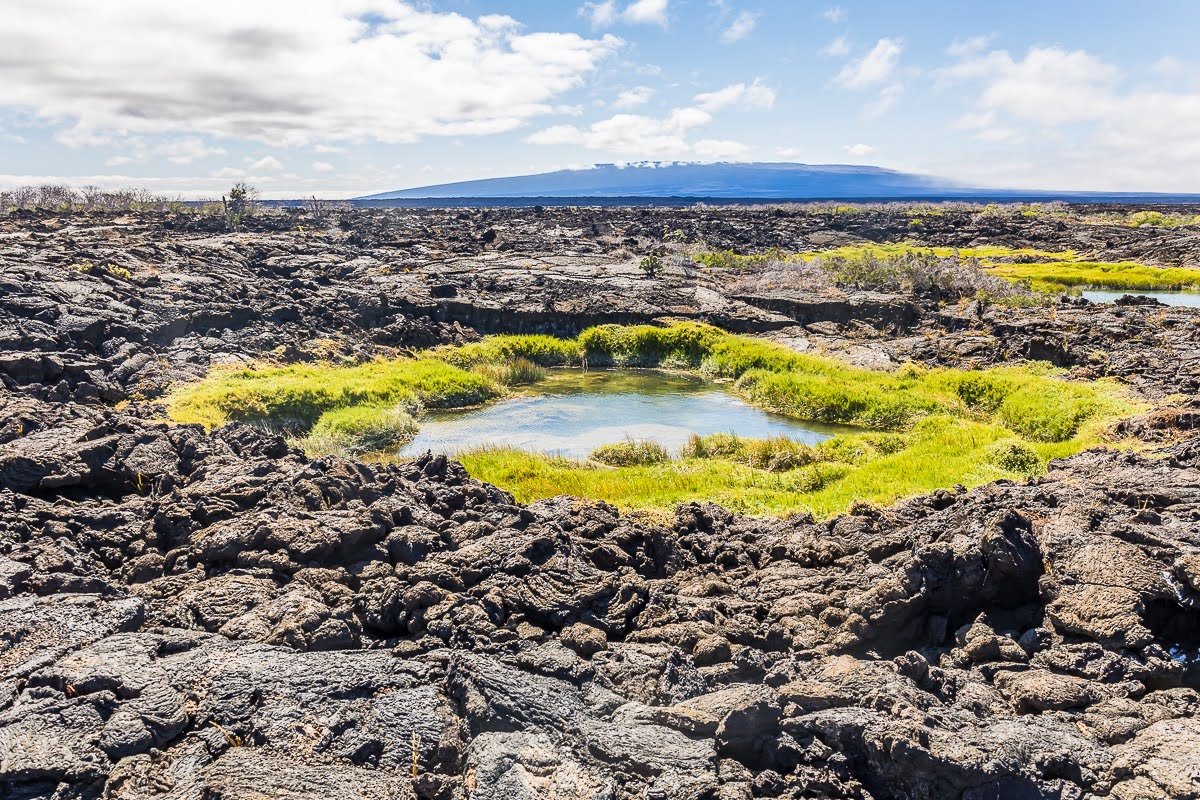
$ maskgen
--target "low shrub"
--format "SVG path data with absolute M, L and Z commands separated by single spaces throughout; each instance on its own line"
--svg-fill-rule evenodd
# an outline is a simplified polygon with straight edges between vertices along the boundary
M 1006 375 L 990 372 L 977 371 L 964 374 L 957 382 L 955 389 L 956 394 L 968 408 L 986 414 L 995 413 L 1005 399 L 1016 387 L 1015 382 Z
M 603 445 L 593 450 L 590 455 L 591 460 L 612 466 L 632 466 L 662 463 L 670 460 L 670 456 L 665 447 L 658 443 L 650 440 L 639 440 L 627 439 L 626 441 Z
M 1040 456 L 1030 446 L 1018 441 L 1010 440 L 997 442 L 986 449 L 984 459 L 988 462 L 1006 471 L 1032 477 L 1044 471 L 1044 463 Z
M 1196 216 L 1177 214 L 1165 214 L 1159 211 L 1139 211 L 1128 215 L 1127 224 L 1134 227 L 1148 226 L 1165 227 L 1173 227 L 1185 225 L 1200 224 L 1200 216 Z

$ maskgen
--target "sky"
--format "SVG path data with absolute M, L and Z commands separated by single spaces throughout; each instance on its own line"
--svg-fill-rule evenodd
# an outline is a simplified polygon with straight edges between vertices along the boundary
M 424 2 L 373 0 L 4 0 L 0 33 L 0 188 L 43 182 L 137 187 L 184 198 L 217 197 L 236 181 L 247 181 L 268 198 L 344 197 L 454 181 L 643 161 L 774 161 L 867 164 L 946 178 L 972 187 L 1112 191 L 1200 192 L 1200 2 L 1012 1 L 1000 3 L 771 0 L 448 0 Z

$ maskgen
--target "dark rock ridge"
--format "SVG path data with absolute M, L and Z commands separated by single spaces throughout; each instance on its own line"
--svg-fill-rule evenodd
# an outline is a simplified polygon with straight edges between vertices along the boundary
M 777 209 L 528 209 L 381 212 L 347 211 L 334 228 L 297 211 L 253 218 L 250 232 L 223 233 L 217 220 L 190 216 L 59 216 L 26 212 L 0 219 L 0 382 L 51 399 L 113 402 L 158 396 L 171 382 L 201 376 L 212 364 L 248 361 L 268 355 L 285 358 L 385 355 L 495 332 L 537 331 L 571 334 L 591 324 L 649 322 L 666 317 L 698 319 L 743 333 L 779 332 L 796 346 L 888 364 L 908 360 L 969 366 L 1030 357 L 1132 380 L 1154 395 L 1196 391 L 1200 369 L 1200 328 L 1196 311 L 1149 304 L 1118 306 L 1075 303 L 1054 310 L 941 305 L 935 299 L 836 291 L 826 288 L 746 290 L 737 286 L 738 275 L 701 273 L 683 261 L 650 280 L 636 267 L 639 255 L 661 245 L 665 234 L 743 252 L 811 250 L 859 242 L 909 240 L 966 247 L 984 244 L 1077 251 L 1105 259 L 1135 259 L 1171 264 L 1200 262 L 1200 234 L 1183 228 L 1153 229 L 952 213 L 930 217 L 916 234 L 902 213 L 825 214 Z
M 668 526 L 620 516 L 610 507 L 563 498 L 522 507 L 441 457 L 386 468 L 333 458 L 311 461 L 257 430 L 234 425 L 213 433 L 77 405 L 49 404 L 8 394 L 0 416 L 0 772 L 5 797 L 906 797 L 1194 797 L 1200 770 L 1200 438 L 1145 457 L 1095 451 L 1055 464 L 1045 480 L 936 494 L 823 522 L 745 519 L 708 504 L 683 505 Z
M 672 272 L 651 281 L 638 272 L 635 258 L 660 242 L 666 226 L 721 247 L 806 249 L 907 235 L 887 213 L 865 221 L 763 210 L 350 213 L 331 231 L 300 215 L 261 216 L 248 233 L 224 234 L 202 217 L 0 217 L 0 774 L 0 798 L 440 798 L 963 798 L 1183 798 L 1200 796 L 1200 448 L 1195 402 L 1171 396 L 1197 391 L 1199 313 L 1147 303 L 1013 311 L 881 294 L 737 289 L 738 276 Z M 211 433 L 166 424 L 148 398 L 216 363 L 267 357 L 374 356 L 516 328 L 569 332 L 598 321 L 651 321 L 665 317 L 698 319 L 883 366 L 904 359 L 977 366 L 1030 356 L 1126 380 L 1162 406 L 1124 425 L 1123 434 L 1160 445 L 1140 455 L 1102 449 L 1053 463 L 1045 479 L 931 493 L 882 510 L 864 506 L 829 521 L 749 519 L 701 502 L 680 507 L 668 525 L 566 497 L 522 507 L 441 456 L 386 467 L 333 457 L 311 460 L 260 430 L 235 424 Z M 1195 234 L 963 217 L 935 223 L 946 240 L 1182 260 L 1197 252 Z

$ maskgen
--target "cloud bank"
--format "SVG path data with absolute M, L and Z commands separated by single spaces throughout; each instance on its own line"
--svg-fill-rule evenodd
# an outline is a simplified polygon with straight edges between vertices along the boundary
M 58 136 L 69 145 L 105 144 L 117 137 L 180 132 L 246 139 L 288 146 L 341 141 L 413 142 L 427 136 L 490 134 L 514 129 L 528 119 L 554 112 L 553 98 L 577 86 L 621 43 L 616 37 L 527 32 L 510 16 L 490 15 L 473 19 L 454 13 L 429 12 L 396 0 L 212 0 L 203 4 L 144 0 L 98 3 L 91 0 L 9 0 L 0 33 L 0 105 L 20 108 L 43 120 L 68 125 Z M 63 20 L 70 20 L 70 35 L 64 35 Z

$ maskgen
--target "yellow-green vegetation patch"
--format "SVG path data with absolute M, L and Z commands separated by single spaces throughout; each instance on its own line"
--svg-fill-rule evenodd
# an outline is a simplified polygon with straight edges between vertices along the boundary
M 819 259 L 838 259 L 853 260 L 867 258 L 886 259 L 910 255 L 931 255 L 941 258 L 977 259 L 985 262 L 995 259 L 1029 258 L 1056 261 L 1073 260 L 1076 256 L 1075 250 L 1047 251 L 1025 248 L 1015 248 L 987 245 L 971 247 L 924 246 L 908 242 L 878 244 L 872 243 L 852 245 L 799 254 L 798 258 L 808 261 Z
M 209 428 L 233 421 L 253 422 L 293 431 L 314 429 L 323 433 L 363 428 L 370 414 L 383 415 L 398 410 L 412 415 L 424 408 L 445 408 L 475 405 L 503 394 L 503 388 L 493 378 L 431 358 L 378 360 L 351 366 L 317 363 L 214 369 L 204 381 L 182 387 L 168 398 L 169 415 L 178 422 L 202 424 Z
M 1141 408 L 1112 381 L 1072 382 L 1049 365 L 1038 363 L 973 371 L 907 365 L 890 372 L 865 369 L 693 322 L 668 326 L 597 326 L 570 340 L 543 336 L 495 336 L 467 346 L 435 349 L 414 358 L 355 365 L 306 364 L 215 370 L 205 381 L 184 387 L 170 398 L 170 414 L 177 420 L 214 426 L 233 420 L 261 423 L 307 436 L 311 451 L 387 449 L 411 436 L 422 408 L 474 405 L 505 394 L 508 386 L 539 380 L 542 368 L 586 362 L 594 366 L 663 367 L 685 370 L 726 381 L 732 390 L 757 406 L 796 418 L 859 427 L 863 432 L 840 435 L 813 447 L 782 439 L 751 440 L 728 436 L 695 437 L 677 460 L 653 443 L 625 442 L 602 447 L 588 464 L 504 449 L 486 449 L 461 456 L 472 475 L 512 491 L 523 502 L 565 493 L 606 500 L 626 508 L 665 509 L 684 500 L 707 499 L 750 513 L 783 513 L 804 509 L 823 514 L 840 511 L 856 500 L 881 502 L 937 488 L 1038 474 L 1049 458 L 1069 455 L 1103 440 L 1104 429 Z
M 1099 441 L 1093 430 L 1061 443 L 1045 444 L 1027 442 L 1000 425 L 944 416 L 926 418 L 885 446 L 865 439 L 873 434 L 838 436 L 813 449 L 816 459 L 784 470 L 752 466 L 739 455 L 685 455 L 677 460 L 615 467 L 500 448 L 485 448 L 458 456 L 471 475 L 511 491 L 517 500 L 525 503 L 565 494 L 606 501 L 625 509 L 667 512 L 679 503 L 702 498 L 742 513 L 780 515 L 805 512 L 826 516 L 844 511 L 857 501 L 886 504 L 900 498 L 962 483 L 969 487 L 999 479 L 1022 479 L 1043 473 L 1048 459 L 1069 455 Z M 760 449 L 762 440 L 741 440 L 748 450 Z
M 1080 287 L 1106 288 L 1120 290 L 1177 290 L 1200 287 L 1200 269 L 1183 267 L 1163 268 L 1132 262 L 1055 261 L 1043 263 L 1012 263 L 991 265 L 986 270 L 992 274 L 1012 280 L 1028 282 L 1032 288 L 1056 291 Z
M 699 254 L 695 259 L 710 266 L 718 266 L 730 269 L 743 269 L 769 260 L 811 262 L 818 260 L 851 264 L 888 263 L 909 255 L 976 260 L 989 274 L 1029 286 L 1033 290 L 1045 292 L 1061 292 L 1084 287 L 1123 290 L 1175 290 L 1200 288 L 1200 269 L 1184 267 L 1160 267 L 1134 262 L 1109 262 L 1085 260 L 1074 250 L 1054 251 L 988 245 L 972 247 L 929 247 L 907 242 L 878 244 L 869 243 L 796 254 L 777 252 L 755 255 L 740 256 L 728 251 Z M 1181 218 L 1165 217 L 1159 212 L 1139 212 L 1132 217 L 1143 221 L 1130 221 L 1131 225 L 1174 225 L 1191 224 Z
M 1134 227 L 1148 226 L 1163 227 L 1176 227 L 1188 225 L 1200 225 L 1200 215 L 1180 214 L 1168 214 L 1158 211 L 1139 211 L 1129 214 L 1126 220 L 1127 224 Z

